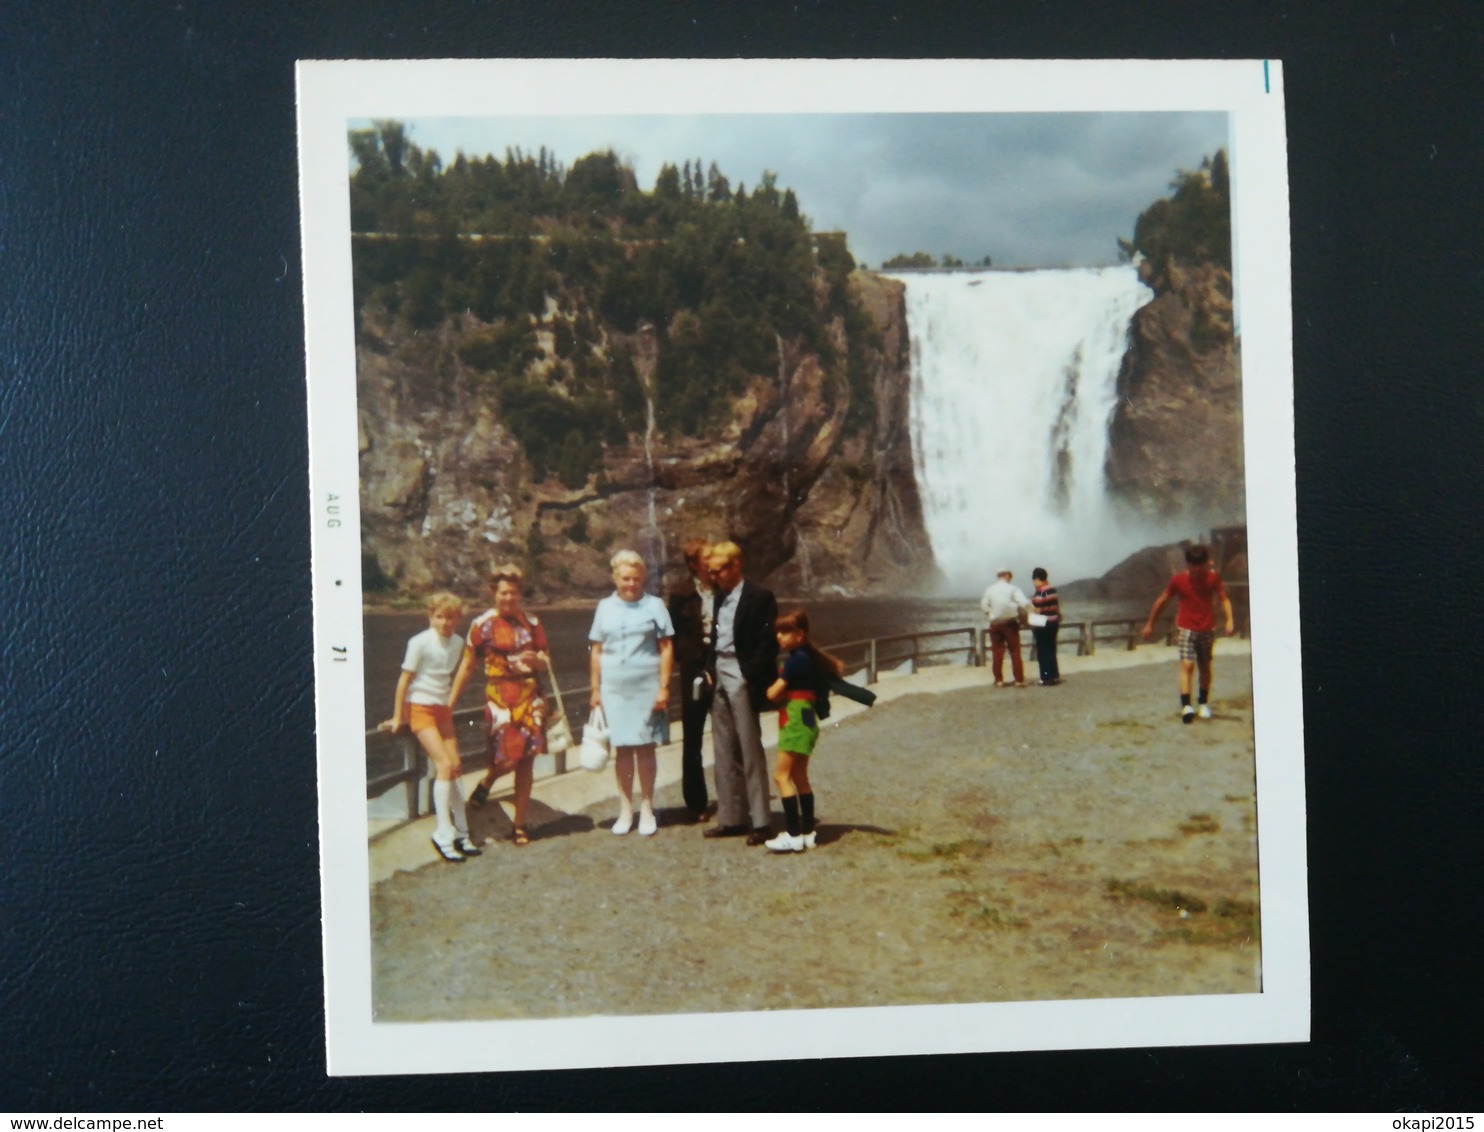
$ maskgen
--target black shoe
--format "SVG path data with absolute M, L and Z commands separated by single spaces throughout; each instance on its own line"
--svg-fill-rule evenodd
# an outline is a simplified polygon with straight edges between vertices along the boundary
M 749 833 L 748 827 L 739 825 L 729 826 L 716 825 L 704 830 L 702 836 L 708 839 L 742 836 Z
M 466 835 L 461 835 L 455 839 L 454 846 L 456 850 L 466 857 L 476 857 L 482 855 L 482 850 Z
M 466 859 L 456 846 L 445 846 L 441 844 L 434 838 L 429 838 L 436 851 L 443 860 L 450 863 L 461 863 Z
M 468 803 L 476 808 L 482 808 L 486 803 L 489 796 L 490 790 L 489 786 L 481 782 L 474 789 L 471 793 L 468 799 Z
M 746 841 L 746 845 L 750 847 L 764 845 L 772 835 L 770 829 L 765 827 L 751 830 L 747 835 Z

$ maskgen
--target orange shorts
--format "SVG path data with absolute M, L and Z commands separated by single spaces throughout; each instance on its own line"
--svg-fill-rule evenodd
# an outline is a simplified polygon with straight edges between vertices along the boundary
M 426 705 L 413 703 L 408 705 L 410 709 L 410 729 L 415 733 L 430 728 L 435 728 L 443 738 L 452 740 L 457 738 L 452 709 L 445 705 Z

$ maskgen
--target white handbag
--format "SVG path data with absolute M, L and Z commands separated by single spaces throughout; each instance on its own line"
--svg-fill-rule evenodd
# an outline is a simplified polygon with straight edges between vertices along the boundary
M 557 702 L 557 714 L 549 718 L 545 726 L 546 752 L 553 755 L 560 754 L 569 750 L 573 745 L 573 737 L 555 674 L 551 667 L 550 657 L 543 655 L 547 662 L 547 669 L 551 682 L 553 693 Z
M 610 749 L 609 730 L 601 707 L 594 709 L 583 729 L 583 738 L 579 753 L 579 761 L 583 769 L 595 772 L 602 771 L 607 765 Z

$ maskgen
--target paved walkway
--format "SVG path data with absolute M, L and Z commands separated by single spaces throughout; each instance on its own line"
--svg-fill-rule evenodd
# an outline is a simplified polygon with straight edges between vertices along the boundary
M 1178 721 L 1173 653 L 1157 647 L 1067 660 L 1059 688 L 995 689 L 983 669 L 943 668 L 882 680 L 878 705 L 833 717 L 812 769 L 818 803 L 819 848 L 777 856 L 734 839 L 707 842 L 683 815 L 673 750 L 664 752 L 668 783 L 657 791 L 659 835 L 612 837 L 612 774 L 576 773 L 541 787 L 527 819 L 534 841 L 520 850 L 509 843 L 509 818 L 492 805 L 470 815 L 475 836 L 490 838 L 483 856 L 456 866 L 431 860 L 426 822 L 379 840 L 372 850 L 382 877 L 371 893 L 373 1006 L 377 1020 L 496 1019 L 1251 992 L 1261 988 L 1250 670 L 1243 641 L 1219 644 L 1214 719 L 1185 726 Z

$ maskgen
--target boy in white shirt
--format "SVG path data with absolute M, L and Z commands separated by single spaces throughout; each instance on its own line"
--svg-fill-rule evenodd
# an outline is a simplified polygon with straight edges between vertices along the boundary
M 430 627 L 409 640 L 395 694 L 394 716 L 380 727 L 395 732 L 409 726 L 436 769 L 432 793 L 437 824 L 431 841 L 442 860 L 453 863 L 482 854 L 470 837 L 459 779 L 460 763 L 452 709 L 449 705 L 452 677 L 468 649 L 463 637 L 454 633 L 463 614 L 463 602 L 453 594 L 442 592 L 430 596 L 426 606 Z

